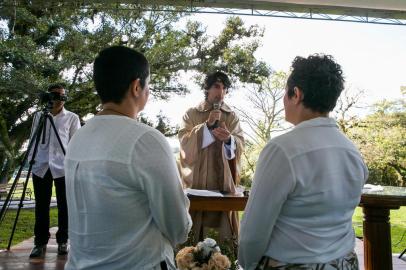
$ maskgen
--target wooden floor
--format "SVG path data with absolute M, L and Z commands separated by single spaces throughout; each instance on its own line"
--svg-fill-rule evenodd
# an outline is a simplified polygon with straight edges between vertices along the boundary
M 406 254 L 400 259 L 398 258 L 399 254 L 395 255 L 395 253 L 392 257 L 392 260 L 393 270 L 406 270 Z M 364 263 L 363 265 L 364 258 L 363 243 L 361 240 L 357 239 L 356 240 L 356 244 L 355 251 L 356 251 L 360 266 L 359 268 L 360 270 L 364 270 Z M 386 270 L 384 269 L 383 269 L 381 270 Z
M 29 259 L 29 255 L 33 245 L 33 237 L 17 245 L 12 247 L 11 251 L 0 251 L 0 270 L 63 270 L 66 262 L 66 256 L 57 256 L 57 244 L 55 238 L 55 234 L 56 228 L 51 228 L 51 238 L 48 244 L 45 259 Z M 360 264 L 360 270 L 364 270 L 363 263 L 363 242 L 357 239 L 356 246 L 356 251 Z M 399 259 L 395 256 L 393 256 L 393 270 L 406 270 L 406 261 Z

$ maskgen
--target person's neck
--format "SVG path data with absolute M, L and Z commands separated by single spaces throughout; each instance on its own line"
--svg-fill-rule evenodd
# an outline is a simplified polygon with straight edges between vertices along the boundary
M 294 125 L 297 125 L 304 121 L 305 121 L 320 117 L 329 117 L 329 113 L 328 112 L 324 113 L 316 112 L 306 108 L 307 109 L 301 110 L 303 111 L 299 114 L 298 115 Z
M 133 106 L 128 105 L 130 104 L 125 104 L 125 102 L 118 104 L 111 102 L 107 102 L 109 103 L 105 103 L 102 105 L 103 109 L 97 114 L 100 115 L 117 115 L 126 116 L 131 118 L 136 119 L 138 114 L 138 109 Z
M 55 116 L 60 113 L 63 109 L 63 106 L 62 108 L 52 109 L 51 108 L 51 113 L 54 117 Z

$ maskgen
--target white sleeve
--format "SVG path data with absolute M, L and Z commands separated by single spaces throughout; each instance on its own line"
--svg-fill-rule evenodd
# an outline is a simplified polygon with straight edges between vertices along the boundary
M 75 114 L 71 123 L 71 125 L 69 131 L 69 139 L 72 138 L 73 134 L 81 127 L 80 122 L 78 115 Z
M 204 128 L 203 133 L 202 149 L 206 148 L 214 142 L 215 142 L 215 139 L 209 130 L 206 124 L 205 124 L 203 128 Z
M 241 224 L 238 257 L 239 264 L 246 270 L 255 269 L 262 256 L 264 256 L 269 244 L 274 226 L 277 220 L 282 207 L 288 196 L 294 187 L 294 176 L 288 159 L 282 149 L 278 146 L 269 142 L 262 151 L 260 155 L 256 169 L 252 187 Z
M 152 218 L 161 232 L 169 241 L 173 247 L 186 241 L 192 224 L 190 216 L 188 212 L 190 202 L 184 193 L 182 188 L 180 176 L 176 165 L 175 158 L 171 150 L 169 145 L 163 136 L 157 132 L 148 132 L 139 139 L 139 143 L 137 143 L 133 153 L 133 173 L 139 177 L 142 188 L 148 198 Z
M 235 158 L 235 155 L 236 145 L 234 137 L 231 135 L 230 139 L 231 141 L 229 145 L 225 143 L 223 143 L 225 152 L 225 156 L 227 160 L 231 160 Z

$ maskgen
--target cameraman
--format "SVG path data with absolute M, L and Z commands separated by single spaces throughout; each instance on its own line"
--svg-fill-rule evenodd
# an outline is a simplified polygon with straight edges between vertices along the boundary
M 54 183 L 56 191 L 58 214 L 58 230 L 56 234 L 56 238 L 58 245 L 58 255 L 65 255 L 68 251 L 67 245 L 68 235 L 68 216 L 65 187 L 64 158 L 64 154 L 49 120 L 45 118 L 44 128 L 45 132 L 45 142 L 42 144 L 43 134 L 41 134 L 37 152 L 35 157 L 35 161 L 32 167 L 32 174 L 35 199 L 35 220 L 34 235 L 35 233 L 34 247 L 31 252 L 30 258 L 38 258 L 44 256 L 50 235 L 49 228 L 50 219 L 49 214 L 52 191 L 52 184 Z M 48 87 L 48 92 L 41 97 L 42 101 L 47 101 L 59 136 L 62 142 L 64 149 L 66 149 L 69 141 L 75 132 L 80 126 L 79 116 L 65 109 L 64 104 L 66 99 L 64 86 L 61 84 L 54 84 Z M 33 139 L 33 133 L 38 126 L 41 114 L 41 112 L 37 112 L 34 117 L 31 133 L 31 139 Z M 31 150 L 29 157 L 31 161 L 32 154 Z

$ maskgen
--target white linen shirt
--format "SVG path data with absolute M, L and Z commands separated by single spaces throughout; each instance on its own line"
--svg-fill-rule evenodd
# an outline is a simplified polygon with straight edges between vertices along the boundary
M 152 128 L 127 117 L 112 115 L 101 115 L 91 119 L 77 132 L 69 145 L 65 161 L 66 179 L 66 190 L 69 213 L 69 234 L 71 247 L 65 270 L 95 269 L 99 270 L 130 269 L 160 269 L 159 265 L 161 261 L 166 260 L 169 269 L 175 269 L 173 251 L 174 246 L 186 240 L 192 223 L 188 213 L 189 201 L 182 189 L 181 182 L 174 156 L 167 141 L 162 134 Z
M 45 143 L 42 144 L 43 135 L 41 134 L 35 161 L 32 167 L 32 173 L 42 178 L 44 177 L 49 168 L 54 179 L 63 177 L 65 175 L 64 170 L 64 154 L 49 120 L 48 118 L 45 123 L 46 136 L 45 137 Z M 78 115 L 63 108 L 62 108 L 61 112 L 54 116 L 50 113 L 63 146 L 66 151 L 69 142 L 73 135 L 80 127 L 80 121 Z M 31 140 L 34 134 L 33 134 L 38 126 L 41 114 L 41 112 L 37 112 L 35 114 L 31 131 Z M 28 161 L 30 161 L 34 150 L 34 145 L 33 145 L 29 154 Z
M 254 269 L 262 256 L 267 256 L 279 261 L 287 263 L 324 263 L 344 256 L 354 249 L 355 237 L 352 226 L 352 217 L 354 209 L 359 203 L 363 185 L 367 179 L 368 172 L 361 156 L 355 146 L 339 130 L 334 119 L 321 117 L 302 122 L 289 132 L 285 134 L 270 140 L 260 155 L 257 166 L 250 195 L 241 225 L 239 249 L 239 262 L 245 270 Z

